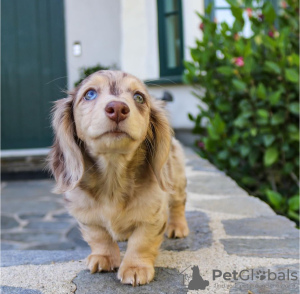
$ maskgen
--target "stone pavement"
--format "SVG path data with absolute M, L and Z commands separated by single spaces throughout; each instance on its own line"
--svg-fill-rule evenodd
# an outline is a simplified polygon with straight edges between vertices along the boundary
M 187 217 L 191 233 L 186 239 L 165 240 L 156 262 L 156 279 L 148 285 L 136 287 L 121 284 L 116 278 L 116 273 L 99 273 L 91 275 L 86 269 L 84 259 L 90 251 L 86 243 L 82 240 L 74 219 L 69 216 L 63 206 L 63 201 L 60 195 L 51 194 L 52 180 L 2 182 L 1 251 L 1 293 L 75 293 L 79 294 L 114 293 L 231 293 L 246 293 L 250 294 L 271 293 L 291 294 L 299 292 L 299 232 L 291 221 L 281 216 L 276 215 L 268 205 L 256 198 L 250 196 L 233 181 L 206 161 L 198 157 L 191 149 L 185 148 L 188 185 Z M 126 248 L 126 242 L 120 242 L 120 248 L 123 254 Z

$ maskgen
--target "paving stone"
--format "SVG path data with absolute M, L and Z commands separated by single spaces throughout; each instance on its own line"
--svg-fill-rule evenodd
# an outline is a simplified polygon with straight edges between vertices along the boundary
M 1 250 L 9 250 L 20 249 L 22 246 L 19 244 L 14 244 L 1 241 Z
M 53 201 L 40 201 L 40 199 L 34 200 L 29 200 L 23 199 L 20 195 L 19 199 L 11 200 L 3 200 L 1 201 L 2 211 L 5 211 L 7 213 L 13 213 L 17 212 L 21 214 L 29 214 L 33 213 L 34 214 L 38 210 L 41 214 L 45 214 L 51 211 L 54 211 L 63 208 L 62 204 L 57 203 Z
M 55 250 L 51 251 L 45 250 L 29 250 L 25 251 L 21 250 L 8 250 L 1 252 L 1 266 L 5 267 L 30 264 L 36 265 L 47 264 L 62 262 L 68 262 L 74 260 L 81 260 L 86 258 L 90 254 L 90 250 Z
M 23 228 L 27 229 L 34 230 L 41 232 L 56 232 L 63 231 L 67 230 L 70 226 L 70 223 L 66 222 L 60 222 L 56 221 L 50 222 L 42 221 L 36 222 L 38 221 L 31 221 Z
M 50 243 L 42 244 L 34 246 L 27 247 L 26 250 L 73 250 L 77 249 L 76 244 L 69 242 L 62 242 L 58 243 Z
M 188 177 L 188 182 L 187 189 L 189 192 L 201 194 L 212 195 L 238 196 L 247 196 L 248 194 L 236 184 L 233 180 L 226 176 L 212 173 L 204 173 L 197 176 L 192 176 Z
M 251 279 L 244 281 L 239 280 L 239 282 L 232 280 L 235 284 L 230 290 L 229 294 L 234 294 L 247 293 L 249 291 L 256 294 L 272 294 L 276 293 L 285 294 L 299 294 L 299 264 L 287 264 L 283 265 L 278 265 L 262 268 L 255 268 L 254 271 L 253 281 L 250 274 Z M 285 280 L 278 280 L 278 275 L 280 272 L 285 274 Z M 297 279 L 296 281 L 290 279 L 293 278 L 290 273 L 296 273 Z M 270 274 L 268 278 L 268 270 L 271 272 L 276 274 L 276 279 L 274 274 Z M 289 269 L 289 280 L 287 279 L 288 273 Z M 269 278 L 273 279 L 275 280 L 269 280 Z M 284 275 L 280 274 L 282 277 Z
M 236 220 L 223 220 L 222 222 L 224 226 L 227 235 L 240 236 L 263 236 L 261 235 L 270 236 L 286 237 L 288 236 L 296 238 L 299 236 L 299 230 L 295 228 L 295 223 L 282 216 L 277 215 L 273 216 L 254 218 L 247 218 Z
M 58 241 L 61 236 L 58 231 L 58 233 L 53 233 L 33 232 L 22 232 L 18 233 L 5 233 L 1 234 L 1 239 L 3 240 L 10 241 L 25 242 L 29 243 L 34 242 L 45 243 L 49 242 L 53 243 Z
M 19 224 L 13 217 L 2 215 L 1 218 L 1 229 L 8 229 L 15 228 L 19 226 Z
M 242 256 L 260 257 L 273 258 L 290 258 L 299 259 L 299 241 L 298 237 L 293 239 L 220 239 L 221 243 L 223 243 L 225 251 L 229 254 L 234 254 Z
M 197 208 L 211 211 L 215 212 L 226 213 L 237 215 L 249 216 L 254 217 L 263 215 L 267 216 L 271 216 L 275 215 L 274 211 L 265 203 L 257 198 L 253 197 L 226 197 L 226 198 L 207 200 L 201 200 L 200 198 L 196 200 L 193 198 L 188 200 L 191 205 Z
M 54 186 L 54 180 L 29 180 L 27 181 L 12 181 L 6 182 L 5 186 L 2 190 L 2 200 L 6 200 L 10 199 L 12 200 L 27 199 L 25 200 L 32 199 L 36 199 L 42 196 L 50 196 L 54 198 L 61 196 L 50 193 Z
M 212 243 L 212 234 L 209 227 L 209 218 L 205 213 L 197 211 L 190 211 L 186 212 L 186 216 L 190 231 L 190 234 L 186 238 L 180 239 L 170 239 L 165 236 L 164 242 L 162 244 L 161 249 L 164 250 L 181 251 L 185 250 L 192 251 L 198 250 L 202 248 L 210 247 Z
M 155 279 L 150 283 L 142 286 L 134 287 L 130 285 L 123 285 L 117 278 L 117 273 L 99 273 L 91 275 L 88 270 L 81 271 L 73 281 L 73 282 L 77 287 L 76 294 L 97 294 L 101 293 L 110 294 L 123 294 L 127 293 L 142 294 L 151 294 L 149 293 L 158 294 L 178 294 L 187 293 L 187 289 L 183 282 L 184 276 L 175 269 L 165 268 L 159 267 L 161 268 L 155 268 Z
M 27 214 L 20 214 L 19 217 L 23 220 L 40 220 L 44 218 L 45 214 L 39 213 L 31 213 Z
M 67 234 L 67 239 L 74 243 L 79 247 L 84 248 L 89 248 L 89 245 L 83 240 L 82 235 L 77 225 L 76 224 Z
M 66 218 L 66 220 L 70 219 L 74 219 L 72 216 L 67 213 L 64 213 L 55 215 L 52 216 L 56 219 L 61 219 L 65 220 Z
M 0 286 L 0 293 L 5 294 L 41 294 L 43 293 L 38 290 L 28 289 L 17 287 L 4 286 Z
M 191 166 L 193 170 L 209 172 L 219 173 L 220 174 L 224 174 L 224 173 L 220 171 L 215 167 L 208 162 L 196 160 L 194 159 L 192 160 L 188 160 L 186 163 L 186 165 Z

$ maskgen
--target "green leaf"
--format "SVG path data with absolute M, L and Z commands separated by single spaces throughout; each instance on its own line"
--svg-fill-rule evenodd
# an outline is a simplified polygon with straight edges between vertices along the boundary
M 288 106 L 288 107 L 291 113 L 292 112 L 294 114 L 299 115 L 299 102 L 294 102 L 289 105 Z
M 232 68 L 228 66 L 220 66 L 222 67 L 218 67 L 217 70 L 218 72 L 226 76 L 229 76 L 233 74 L 233 68 Z
M 257 112 L 258 116 L 262 117 L 263 118 L 268 118 L 269 116 L 269 112 L 267 110 L 263 109 L 258 109 Z
M 274 114 L 271 119 L 271 124 L 273 125 L 277 125 L 282 124 L 285 120 L 285 113 L 281 111 L 279 112 Z
M 282 92 L 283 91 L 279 90 L 275 92 L 274 92 L 271 94 L 270 94 L 268 98 L 271 104 L 272 105 L 276 105 L 280 99 L 281 97 Z
M 298 83 L 299 77 L 299 75 L 297 71 L 293 69 L 286 69 L 285 72 L 285 78 L 289 81 L 293 83 Z
M 217 113 L 212 121 L 212 124 L 214 128 L 218 134 L 223 134 L 226 126 L 223 120 L 222 120 L 220 115 L 218 114 Z
M 231 167 L 235 167 L 238 166 L 239 162 L 239 158 L 237 157 L 231 157 L 230 159 L 230 163 Z
M 267 147 L 271 145 L 275 140 L 275 136 L 271 134 L 267 135 L 264 135 L 263 138 L 264 145 Z
M 275 72 L 273 73 L 280 74 L 281 72 L 281 70 L 279 66 L 275 63 L 271 61 L 266 61 L 264 65 L 265 65 L 265 69 L 270 72 Z
M 299 209 L 299 195 L 296 195 L 294 196 L 288 200 L 289 210 L 296 211 L 300 210 Z
M 266 97 L 266 90 L 265 86 L 261 83 L 259 83 L 257 90 L 257 96 L 261 99 L 265 99 Z
M 228 158 L 228 154 L 229 155 L 227 150 L 223 150 L 219 152 L 217 156 L 220 160 L 224 160 Z
M 269 147 L 266 151 L 264 155 L 264 164 L 265 166 L 269 166 L 273 164 L 277 161 L 279 153 L 278 152 L 277 148 L 275 147 Z
M 240 91 L 244 91 L 246 89 L 247 85 L 243 82 L 239 80 L 235 79 L 233 79 L 232 82 L 235 88 Z
M 269 1 L 266 1 L 262 12 L 264 16 L 264 20 L 268 23 L 271 24 L 275 21 L 276 15 L 275 11 L 272 5 Z
M 277 192 L 270 190 L 268 190 L 266 191 L 267 197 L 269 201 L 275 208 L 275 209 L 279 209 L 281 206 L 282 200 L 283 202 L 283 197 Z
M 194 121 L 194 118 L 192 114 L 188 113 L 188 116 L 191 121 Z
M 242 157 L 246 157 L 249 153 L 251 149 L 250 148 L 248 145 L 242 145 L 240 148 L 240 152 L 242 156 Z
M 289 210 L 288 213 L 289 218 L 290 218 L 296 221 L 297 222 L 299 222 L 299 213 L 295 213 L 294 211 Z

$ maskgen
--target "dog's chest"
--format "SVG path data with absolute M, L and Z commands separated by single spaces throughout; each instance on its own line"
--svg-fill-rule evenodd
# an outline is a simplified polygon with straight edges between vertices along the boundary
M 115 240 L 123 240 L 128 238 L 135 228 L 138 220 L 136 213 L 132 212 L 132 208 L 125 205 L 123 201 L 118 201 L 109 197 L 104 196 L 99 199 L 94 199 L 87 195 L 84 191 L 76 190 L 66 194 L 66 205 L 70 213 L 82 224 L 90 226 L 99 226 L 105 228 Z

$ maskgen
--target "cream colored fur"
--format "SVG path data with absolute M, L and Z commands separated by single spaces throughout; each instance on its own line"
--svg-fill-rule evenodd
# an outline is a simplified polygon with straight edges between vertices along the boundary
M 91 254 L 86 260 L 91 273 L 102 271 L 111 271 L 119 267 L 118 276 L 122 283 L 136 285 L 148 283 L 154 278 L 154 263 L 165 232 L 168 237 L 186 237 L 189 232 L 185 217 L 186 183 L 183 152 L 179 142 L 172 137 L 172 133 L 163 104 L 150 96 L 144 84 L 134 76 L 118 71 L 100 71 L 88 77 L 66 98 L 56 102 L 53 112 L 53 125 L 55 133 L 55 141 L 49 156 L 49 164 L 57 183 L 55 193 L 65 193 L 66 206 L 71 214 L 78 220 L 83 237 L 91 247 Z M 111 101 L 120 101 L 128 105 L 130 112 L 126 119 L 117 123 L 107 117 L 104 109 Z M 127 250 L 121 263 L 118 240 L 128 240 Z M 98 97 L 90 102 L 83 99 L 86 92 L 91 89 L 97 91 Z M 136 92 L 144 96 L 144 103 L 138 103 L 132 98 Z

